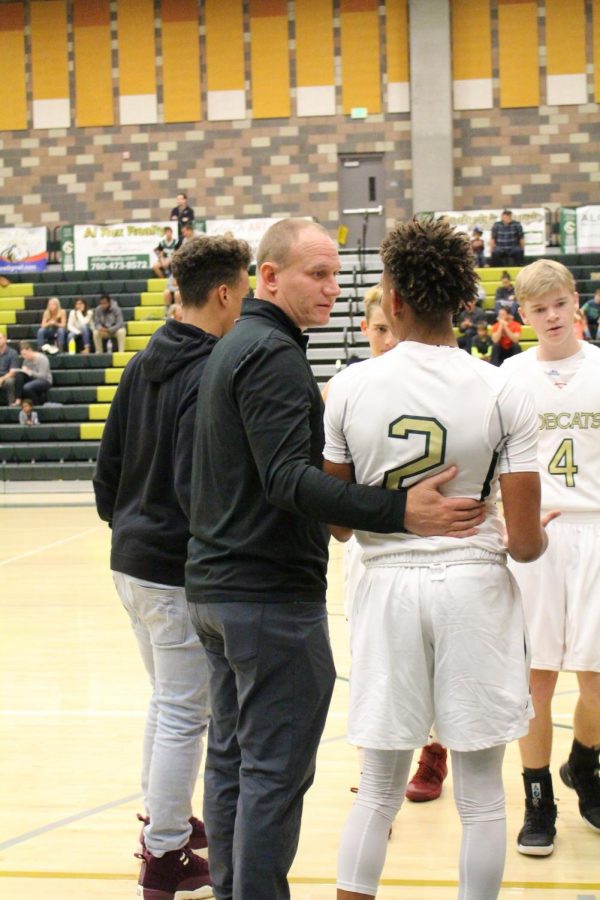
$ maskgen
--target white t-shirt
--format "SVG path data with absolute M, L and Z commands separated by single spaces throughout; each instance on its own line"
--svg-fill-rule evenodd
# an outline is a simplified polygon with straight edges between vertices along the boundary
M 542 505 L 545 510 L 558 509 L 565 513 L 600 515 L 600 350 L 593 345 L 580 343 L 581 352 L 565 360 L 551 361 L 538 361 L 538 348 L 534 347 L 506 361 L 500 369 L 510 384 L 524 386 L 531 392 L 538 415 L 539 429 L 538 454 L 542 484 Z
M 421 538 L 411 534 L 380 535 L 369 532 L 355 532 L 364 550 L 363 561 L 384 554 L 458 551 L 470 556 L 504 552 L 502 524 L 496 509 L 499 473 L 536 472 L 536 415 L 530 396 L 518 386 L 507 385 L 499 370 L 455 348 L 404 341 L 384 355 L 347 368 L 331 380 L 325 412 L 325 458 L 335 463 L 354 463 L 356 482 L 393 488 L 406 487 L 455 463 L 458 467 L 458 476 L 445 486 L 444 494 L 487 500 L 487 517 L 476 536 L 468 539 L 445 537 Z

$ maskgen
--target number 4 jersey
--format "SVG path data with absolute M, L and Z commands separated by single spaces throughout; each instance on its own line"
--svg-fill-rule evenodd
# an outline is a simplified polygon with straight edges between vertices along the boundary
M 357 531 L 365 561 L 381 554 L 448 552 L 462 557 L 504 552 L 502 524 L 495 509 L 499 474 L 537 471 L 537 424 L 532 400 L 520 385 L 508 384 L 498 369 L 456 348 L 405 341 L 383 355 L 351 366 L 334 377 L 328 391 L 325 416 L 325 458 L 334 463 L 353 463 L 356 482 L 392 488 L 406 487 L 453 464 L 458 467 L 458 476 L 444 487 L 445 494 L 487 500 L 488 514 L 477 535 L 465 540 L 444 537 L 420 538 L 411 534 L 380 535 Z
M 582 342 L 579 354 L 564 360 L 539 361 L 537 346 L 506 361 L 500 369 L 511 384 L 525 385 L 532 395 L 538 415 L 539 433 L 538 458 L 542 483 L 542 506 L 544 510 L 558 509 L 567 514 L 600 514 L 600 350 L 592 345 Z

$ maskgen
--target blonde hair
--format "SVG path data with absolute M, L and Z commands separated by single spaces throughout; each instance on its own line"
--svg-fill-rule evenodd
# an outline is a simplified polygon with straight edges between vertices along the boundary
M 381 285 L 377 284 L 369 289 L 366 294 L 363 301 L 365 319 L 369 325 L 372 314 L 374 308 L 381 306 L 383 291 Z
M 515 282 L 515 291 L 517 300 L 522 306 L 526 301 L 536 299 L 558 288 L 562 288 L 571 293 L 576 292 L 576 285 L 572 274 L 563 264 L 549 259 L 539 259 L 523 268 L 519 273 Z
M 48 299 L 46 306 L 46 310 L 48 310 L 49 309 L 50 303 L 55 302 L 56 304 L 56 311 L 59 312 L 63 309 L 62 308 L 61 303 L 58 297 L 53 296 Z

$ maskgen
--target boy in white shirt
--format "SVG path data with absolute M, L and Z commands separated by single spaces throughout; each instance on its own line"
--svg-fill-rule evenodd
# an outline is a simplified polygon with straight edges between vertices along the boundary
M 520 741 L 526 799 L 525 822 L 516 842 L 521 853 L 543 857 L 553 852 L 556 812 L 550 768 L 552 733 L 551 705 L 559 671 L 576 671 L 580 691 L 574 715 L 574 740 L 568 762 L 559 768 L 563 781 L 577 791 L 580 814 L 590 827 L 600 833 L 600 566 L 598 549 L 600 545 L 600 349 L 577 339 L 573 325 L 578 302 L 574 280 L 569 270 L 556 261 L 544 259 L 527 266 L 519 273 L 515 285 L 522 318 L 533 327 L 540 344 L 503 364 L 502 370 L 513 384 L 526 385 L 532 394 L 540 423 L 538 454 L 542 485 L 542 510 L 560 509 L 562 515 L 548 528 L 549 548 L 542 559 L 530 566 L 511 566 L 521 589 L 532 650 L 531 690 L 535 713 L 528 735 Z

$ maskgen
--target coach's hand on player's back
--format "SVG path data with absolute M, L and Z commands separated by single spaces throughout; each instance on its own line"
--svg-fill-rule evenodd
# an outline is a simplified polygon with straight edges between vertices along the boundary
M 486 516 L 485 503 L 467 498 L 446 497 L 439 490 L 456 476 L 458 470 L 455 465 L 442 472 L 424 480 L 408 489 L 405 518 L 405 530 L 424 537 L 442 535 L 461 538 L 473 536 L 478 530 L 477 526 L 483 522 Z

